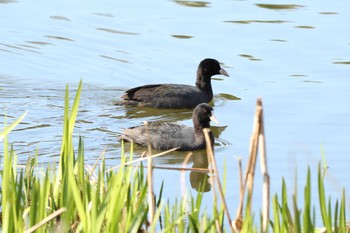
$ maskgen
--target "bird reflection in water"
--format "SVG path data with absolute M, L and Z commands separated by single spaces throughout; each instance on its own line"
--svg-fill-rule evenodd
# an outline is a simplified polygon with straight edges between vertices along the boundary
M 190 179 L 191 187 L 197 191 L 200 192 L 209 192 L 211 189 L 210 177 L 208 174 L 208 160 L 207 156 L 206 151 L 201 151 L 200 153 L 196 153 L 192 155 L 193 163 L 192 168 L 200 168 L 205 169 L 207 170 L 199 171 L 191 171 L 190 174 Z

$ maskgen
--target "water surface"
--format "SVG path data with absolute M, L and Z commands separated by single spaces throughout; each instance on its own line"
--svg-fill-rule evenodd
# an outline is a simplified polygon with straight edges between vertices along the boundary
M 246 164 L 256 98 L 263 97 L 265 125 L 269 171 L 272 183 L 272 193 L 280 192 L 282 176 L 286 178 L 290 194 L 293 189 L 295 172 L 298 168 L 299 191 L 305 182 L 306 167 L 311 165 L 313 182 L 316 189 L 316 167 L 321 158 L 322 145 L 329 168 L 327 179 L 327 193 L 334 196 L 333 200 L 341 195 L 339 187 L 345 186 L 349 190 L 349 174 L 350 160 L 348 149 L 350 142 L 350 94 L 349 89 L 350 54 L 349 3 L 345 1 L 313 2 L 292 1 L 285 4 L 275 4 L 252 1 L 117 1 L 17 1 L 0 1 L 0 99 L 1 115 L 10 123 L 28 109 L 28 115 L 9 137 L 17 152 L 21 164 L 38 149 L 40 163 L 45 164 L 58 160 L 61 137 L 65 86 L 69 84 L 72 97 L 81 78 L 84 84 L 75 132 L 76 140 L 79 135 L 84 136 L 87 162 L 93 163 L 100 154 L 104 152 L 110 166 L 118 164 L 120 156 L 120 143 L 117 138 L 123 128 L 142 123 L 146 120 L 158 120 L 175 122 L 191 125 L 191 111 L 162 111 L 140 108 L 130 108 L 114 105 L 125 89 L 138 85 L 156 83 L 175 83 L 194 84 L 197 65 L 203 58 L 210 57 L 218 59 L 229 73 L 231 77 L 216 76 L 213 81 L 215 113 L 221 124 L 215 129 L 217 137 L 216 156 L 221 172 L 226 160 L 228 199 L 233 213 L 238 201 L 238 174 L 236 156 L 241 157 Z M 180 172 L 155 169 L 156 190 L 165 181 L 165 197 L 173 198 L 180 195 Z M 156 160 L 158 166 L 181 166 L 187 153 L 176 152 Z M 196 183 L 206 175 L 186 172 L 187 188 L 195 191 Z M 206 166 L 203 151 L 195 153 L 188 166 Z M 260 195 L 256 190 L 255 205 L 260 205 Z M 213 203 L 209 194 L 203 198 L 208 204 Z M 261 178 L 257 176 L 257 189 L 261 184 Z M 142 154 L 143 148 L 138 148 L 135 153 Z

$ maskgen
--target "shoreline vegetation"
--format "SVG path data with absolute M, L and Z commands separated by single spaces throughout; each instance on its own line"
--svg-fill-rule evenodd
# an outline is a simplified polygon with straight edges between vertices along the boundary
M 25 168 L 18 168 L 16 151 L 8 142 L 7 136 L 25 117 L 26 113 L 13 123 L 3 129 L 0 133 L 0 141 L 3 141 L 3 150 L 0 154 L 1 186 L 0 228 L 2 232 L 163 232 L 325 232 L 350 232 L 347 222 L 346 215 L 345 190 L 343 189 L 342 198 L 333 202 L 326 195 L 324 184 L 324 166 L 318 165 L 318 203 L 312 203 L 311 196 L 311 176 L 310 169 L 308 169 L 303 195 L 304 199 L 302 206 L 297 202 L 297 193 L 293 194 L 292 203 L 289 203 L 285 181 L 282 179 L 282 193 L 270 196 L 270 180 L 267 167 L 262 100 L 258 99 L 254 120 L 247 167 L 243 175 L 241 159 L 239 161 L 240 201 L 235 215 L 228 210 L 225 197 L 225 178 L 221 180 L 217 168 L 214 153 L 211 149 L 208 131 L 204 131 L 207 138 L 207 154 L 210 167 L 208 171 L 213 180 L 212 194 L 213 198 L 213 207 L 211 211 L 202 204 L 203 192 L 199 192 L 195 195 L 187 193 L 172 203 L 162 198 L 162 192 L 165 184 L 158 190 L 153 189 L 153 167 L 152 159 L 169 151 L 139 159 L 133 159 L 133 145 L 127 154 L 122 141 L 122 157 L 120 165 L 111 169 L 107 167 L 103 156 L 97 160 L 94 166 L 88 167 L 84 162 L 84 142 L 80 136 L 77 151 L 73 145 L 73 135 L 82 86 L 80 81 L 72 107 L 69 104 L 68 85 L 65 94 L 65 102 L 62 143 L 59 164 L 50 164 L 44 173 L 35 172 L 38 168 L 36 157 L 28 158 Z M 252 198 L 257 157 L 259 155 L 261 172 L 263 181 L 261 213 L 252 213 Z M 316 226 L 316 212 L 322 216 L 323 226 Z M 185 166 L 192 153 L 189 153 L 180 172 L 185 172 Z M 148 149 L 149 156 L 152 150 Z

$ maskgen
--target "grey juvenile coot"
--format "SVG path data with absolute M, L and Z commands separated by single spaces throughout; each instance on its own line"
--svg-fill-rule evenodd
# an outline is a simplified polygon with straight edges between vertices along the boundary
M 227 72 L 222 68 L 217 60 L 208 58 L 201 61 L 198 67 L 197 71 L 196 86 L 177 84 L 162 84 L 146 85 L 137 87 L 127 90 L 125 94 L 121 96 L 122 99 L 121 104 L 137 106 L 141 106 L 159 108 L 168 108 L 172 109 L 187 108 L 193 108 L 201 103 L 209 103 L 213 97 L 213 93 L 211 83 L 211 76 L 219 74 L 229 76 Z
M 210 120 L 218 123 L 213 113 L 213 108 L 206 103 L 202 103 L 195 108 L 192 116 L 194 127 L 190 127 L 173 123 L 169 123 L 149 122 L 148 124 L 149 140 L 152 147 L 159 150 L 165 150 L 179 147 L 179 150 L 195 150 L 204 149 L 206 145 L 203 130 L 203 128 L 210 128 Z M 123 135 L 119 138 L 145 146 L 148 144 L 148 133 L 144 125 L 128 128 L 123 130 Z M 214 136 L 210 131 L 211 145 L 214 145 Z

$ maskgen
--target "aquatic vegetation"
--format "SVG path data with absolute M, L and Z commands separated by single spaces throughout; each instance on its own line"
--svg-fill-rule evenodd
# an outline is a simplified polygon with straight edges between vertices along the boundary
M 304 192 L 304 206 L 299 208 L 295 192 L 291 206 L 288 202 L 286 184 L 282 179 L 282 192 L 280 197 L 276 194 L 269 200 L 269 176 L 267 170 L 264 145 L 264 135 L 261 100 L 258 103 L 251 142 L 250 158 L 244 179 L 242 178 L 240 207 L 233 221 L 225 202 L 225 177 L 221 180 L 217 171 L 215 159 L 211 146 L 207 143 L 208 159 L 214 168 L 210 170 L 214 178 L 212 191 L 213 197 L 213 210 L 207 210 L 203 205 L 203 192 L 199 192 L 195 195 L 188 193 L 173 202 L 163 199 L 162 193 L 167 183 L 154 193 L 153 186 L 153 173 L 152 158 L 160 155 L 147 156 L 147 171 L 142 161 L 133 158 L 133 146 L 127 154 L 122 143 L 122 155 L 121 164 L 116 168 L 108 169 L 102 156 L 91 169 L 84 163 L 84 141 L 79 137 L 79 144 L 75 151 L 73 140 L 75 121 L 77 117 L 82 84 L 80 82 L 72 107 L 69 104 L 68 86 L 66 91 L 62 142 L 59 165 L 51 164 L 45 170 L 37 165 L 36 157 L 29 158 L 25 167 L 17 166 L 17 156 L 13 146 L 9 145 L 7 136 L 25 116 L 25 113 L 16 121 L 3 129 L 0 135 L 4 145 L 1 155 L 1 207 L 0 224 L 2 232 L 142 232 L 277 232 L 350 232 L 346 224 L 345 189 L 340 201 L 336 201 L 333 207 L 329 197 L 327 201 L 323 180 L 324 176 L 322 168 L 328 167 L 323 160 L 323 166 L 319 165 L 318 176 L 319 211 L 322 217 L 324 228 L 315 224 L 316 208 L 311 199 L 311 174 L 308 170 Z M 251 192 L 253 188 L 255 166 L 258 146 L 263 165 L 264 190 L 263 195 L 265 199 L 261 216 L 256 223 L 256 214 L 252 213 Z M 248 196 L 244 199 L 245 187 L 247 187 Z M 272 217 L 269 217 L 270 201 Z

